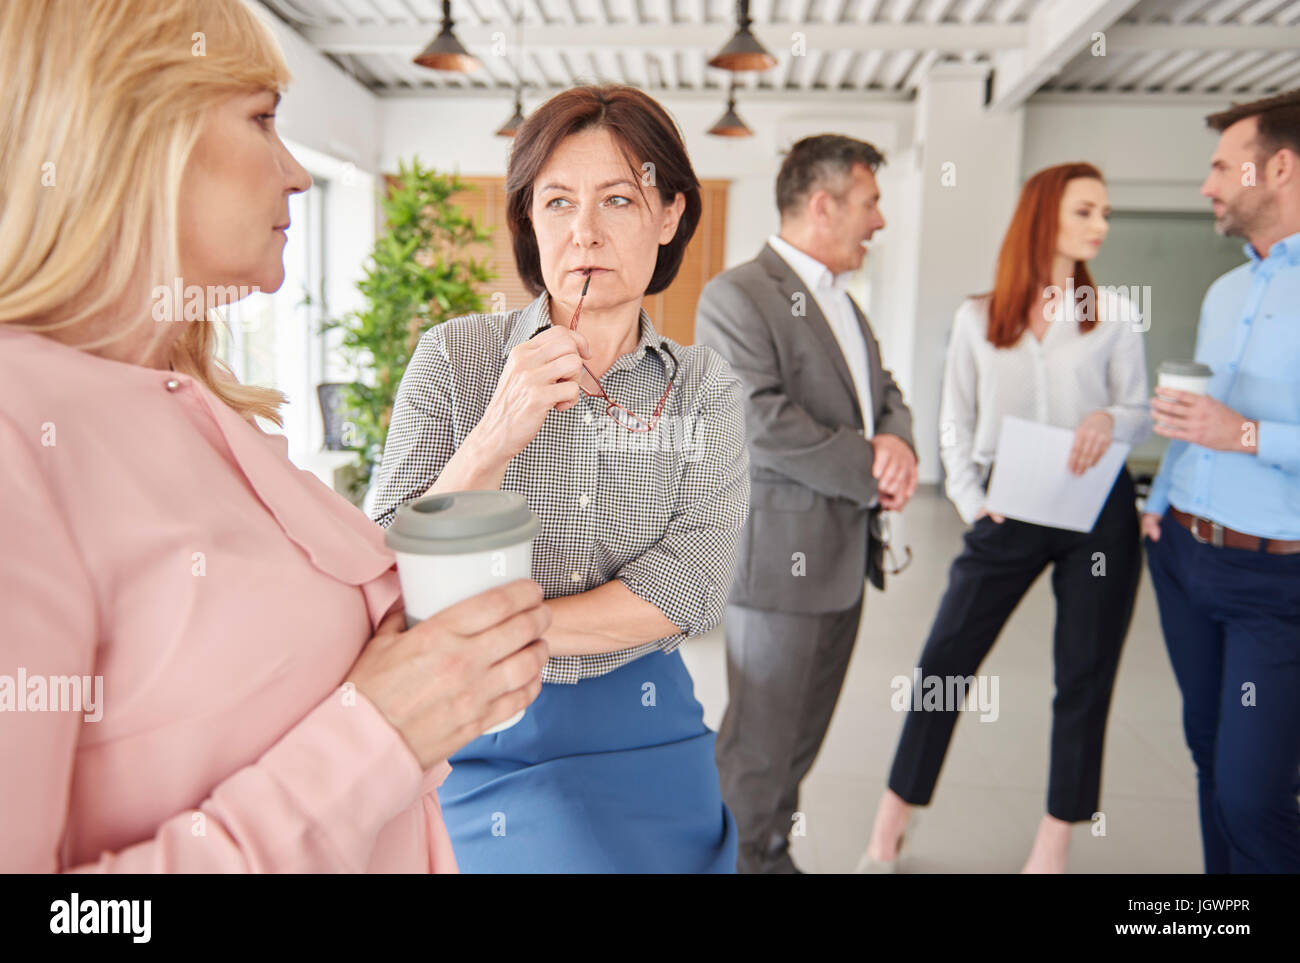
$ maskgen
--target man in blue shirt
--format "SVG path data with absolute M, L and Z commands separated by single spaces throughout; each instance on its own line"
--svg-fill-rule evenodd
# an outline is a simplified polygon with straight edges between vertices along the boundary
M 1300 89 L 1210 115 L 1206 123 L 1221 134 L 1201 193 L 1212 201 L 1218 233 L 1244 238 L 1247 262 L 1216 280 L 1204 297 L 1194 359 L 1214 369 L 1206 395 L 1159 387 L 1150 405 L 1156 433 L 1172 439 L 1146 502 L 1142 526 L 1166 644 L 1183 697 L 1185 736 L 1197 768 L 1202 838 L 1207 872 L 1300 872 L 1300 510 Z

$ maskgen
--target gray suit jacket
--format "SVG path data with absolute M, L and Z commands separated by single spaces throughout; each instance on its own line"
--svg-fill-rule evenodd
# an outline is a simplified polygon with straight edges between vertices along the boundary
M 877 511 L 866 507 L 878 491 L 871 473 L 875 447 L 863 434 L 864 424 L 850 372 L 827 320 L 793 268 L 767 243 L 756 259 L 723 272 L 706 285 L 698 302 L 695 339 L 725 357 L 743 383 L 750 460 L 751 504 L 729 602 L 751 608 L 802 613 L 839 612 L 855 604 L 864 589 L 864 577 L 884 589 Z M 853 304 L 866 343 L 875 432 L 897 435 L 914 449 L 910 413 L 890 373 L 882 367 L 878 345 L 866 318 Z M 796 314 L 796 293 L 802 292 L 803 315 Z

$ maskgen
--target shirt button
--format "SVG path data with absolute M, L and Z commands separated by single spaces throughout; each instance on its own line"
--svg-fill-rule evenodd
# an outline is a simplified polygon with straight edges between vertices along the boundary
M 585 493 L 580 495 L 578 500 L 580 507 L 585 508 L 587 507 L 590 501 L 590 497 Z
M 570 578 L 572 582 L 580 582 L 582 579 L 582 573 L 578 571 L 571 572 Z
M 177 391 L 180 386 L 179 379 L 171 378 L 165 382 L 165 386 L 168 391 L 173 392 Z
M 593 414 L 589 411 L 585 411 L 583 417 L 583 421 L 587 424 L 591 424 L 593 420 Z

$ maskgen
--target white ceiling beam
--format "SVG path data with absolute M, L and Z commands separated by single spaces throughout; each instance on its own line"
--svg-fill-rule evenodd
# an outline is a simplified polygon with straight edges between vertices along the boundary
M 755 78 L 739 74 L 737 78 L 737 90 L 752 90 L 745 98 L 746 103 L 787 103 L 806 108 L 811 104 L 819 108 L 832 104 L 852 105 L 866 103 L 907 103 L 913 96 L 908 90 L 887 91 L 871 90 L 844 91 L 830 90 L 813 92 L 759 87 Z M 441 89 L 427 88 L 422 92 L 391 89 L 375 91 L 376 96 L 386 99 L 435 99 L 440 96 L 452 96 L 458 98 L 481 98 L 501 102 L 509 93 L 503 89 L 445 87 Z M 719 89 L 672 91 L 674 100 L 699 101 L 715 104 L 719 102 Z M 549 97 L 571 88 L 568 84 L 526 89 L 525 96 L 528 104 L 540 103 Z M 658 93 L 658 89 L 642 88 L 652 93 Z M 727 85 L 723 83 L 720 89 L 725 90 Z
M 1203 51 L 1224 50 L 1255 51 L 1262 50 L 1293 50 L 1300 47 L 1300 28 L 1279 26 L 1155 25 L 1120 25 L 1105 31 L 1107 50 L 1116 49 L 1130 50 L 1147 49 Z
M 801 27 L 808 51 L 933 50 L 937 52 L 994 51 L 1023 52 L 1032 34 L 1032 24 L 812 24 Z M 1286 50 L 1300 48 L 1300 28 L 1279 26 L 1119 25 L 1105 30 L 1107 50 Z M 733 25 L 627 25 L 579 31 L 568 25 L 526 25 L 524 33 L 524 46 L 553 49 L 628 48 L 720 49 L 734 31 Z M 324 53 L 415 55 L 437 29 L 427 24 L 428 37 L 411 25 L 372 25 L 355 27 L 335 26 L 303 29 L 302 36 Z M 513 42 L 513 27 L 456 25 L 456 34 L 471 50 L 491 47 L 493 33 L 504 29 L 509 42 Z M 1073 31 L 1084 38 L 1074 47 L 1067 47 L 1056 63 L 1063 63 L 1090 43 L 1093 29 Z M 1091 0 L 1089 7 L 1130 5 L 1134 0 Z
M 934 49 L 941 52 L 958 52 L 969 49 L 993 51 L 1020 48 L 1027 42 L 1027 32 L 1024 24 L 863 24 L 800 24 L 808 50 Z M 734 24 L 697 25 L 693 24 L 617 24 L 579 31 L 568 25 L 527 25 L 524 34 L 525 46 L 558 49 L 585 49 L 596 45 L 608 49 L 612 47 L 706 49 L 716 53 L 735 32 Z M 309 43 L 325 53 L 377 54 L 386 53 L 414 56 L 437 32 L 437 25 L 403 25 L 329 26 L 299 31 Z M 455 33 L 471 51 L 491 46 L 493 33 L 501 27 L 456 24 Z M 789 45 L 780 25 L 759 28 L 756 33 L 770 49 Z
M 1009 111 L 1018 108 L 1041 86 L 1053 77 L 1081 51 L 1086 50 L 1096 32 L 1104 32 L 1133 7 L 1138 0 L 1046 0 L 1034 8 L 1028 20 L 1028 44 L 1024 49 L 999 52 L 995 58 L 993 92 L 990 108 L 996 111 Z

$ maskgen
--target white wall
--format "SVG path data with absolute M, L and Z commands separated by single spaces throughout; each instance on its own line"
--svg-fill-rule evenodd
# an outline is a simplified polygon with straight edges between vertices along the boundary
M 1205 126 L 1205 115 L 1228 107 L 1227 99 L 1189 100 L 1172 103 L 1162 99 L 1143 100 L 1099 96 L 1084 103 L 1063 103 L 1059 98 L 1043 97 L 1027 104 L 1022 181 L 1035 171 L 1056 164 L 1081 160 L 1096 164 L 1108 182 L 1112 208 L 1134 210 L 1209 211 L 1208 202 L 1198 194 L 1219 135 Z
M 285 138 L 373 174 L 378 170 L 378 99 L 366 88 L 342 71 L 265 8 L 254 6 L 254 10 L 269 27 L 279 42 L 293 78 L 277 111 L 277 128 Z

